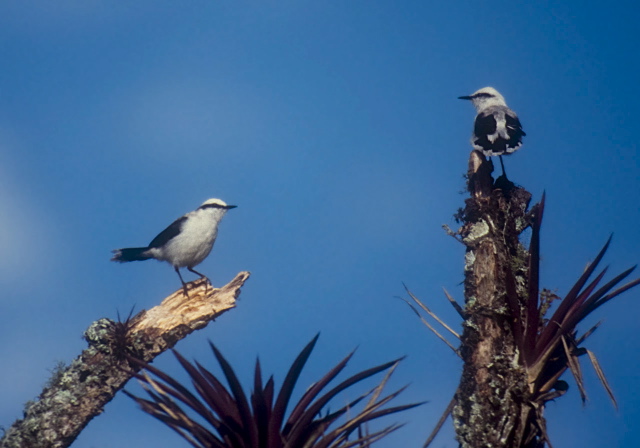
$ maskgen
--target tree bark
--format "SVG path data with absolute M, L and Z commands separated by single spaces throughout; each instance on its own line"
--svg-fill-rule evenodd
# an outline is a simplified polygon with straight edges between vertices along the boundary
M 464 363 L 461 381 L 456 394 L 456 404 L 452 413 L 458 441 L 463 448 L 525 447 L 528 430 L 525 426 L 532 408 L 529 404 L 526 372 L 520 363 L 516 340 L 520 335 L 513 335 L 512 320 L 518 318 L 512 311 L 520 308 L 519 304 L 526 303 L 528 253 L 519 240 L 521 232 L 529 226 L 528 210 L 531 194 L 501 176 L 495 182 L 491 176 L 492 165 L 480 152 L 472 151 L 468 174 L 468 188 L 471 195 L 458 217 L 464 223 L 459 233 L 466 247 L 465 264 L 465 310 L 466 318 L 461 339 L 461 354 Z M 509 278 L 516 280 L 516 291 L 508 291 Z
M 60 448 L 69 446 L 93 417 L 100 414 L 103 408 L 126 383 L 131 377 L 134 370 L 126 360 L 129 355 L 149 363 L 157 356 L 194 331 L 202 328 L 226 311 L 234 307 L 241 288 L 249 276 L 249 272 L 240 272 L 230 283 L 219 289 L 212 287 L 205 278 L 191 283 L 188 298 L 181 289 L 164 299 L 161 304 L 148 311 L 144 310 L 124 322 L 117 322 L 104 318 L 93 323 L 84 334 L 89 346 L 65 369 L 55 374 L 37 400 L 26 409 L 23 418 L 13 423 L 0 440 L 0 448 Z

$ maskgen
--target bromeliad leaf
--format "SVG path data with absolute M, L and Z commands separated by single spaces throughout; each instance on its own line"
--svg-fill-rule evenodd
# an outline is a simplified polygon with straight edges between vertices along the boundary
M 381 392 L 400 359 L 380 365 L 351 376 L 327 392 L 322 392 L 343 369 L 354 354 L 352 352 L 305 392 L 285 421 L 286 410 L 299 376 L 317 341 L 317 335 L 300 353 L 290 368 L 276 399 L 274 382 L 272 377 L 263 385 L 260 363 L 256 361 L 252 394 L 248 398 L 231 366 L 216 347 L 209 343 L 227 382 L 228 388 L 211 372 L 198 363 L 191 363 L 174 350 L 174 355 L 190 377 L 196 394 L 165 373 L 141 361 L 132 359 L 132 364 L 147 371 L 135 375 L 141 382 L 150 399 L 144 399 L 125 392 L 139 404 L 143 410 L 169 426 L 193 446 L 200 448 L 328 448 L 367 447 L 401 426 L 393 424 L 373 433 L 363 432 L 362 425 L 386 416 L 410 409 L 423 403 L 417 403 L 388 407 L 388 403 L 400 394 L 404 388 L 383 397 Z M 322 416 L 321 412 L 335 396 L 365 379 L 385 371 L 386 375 L 376 387 L 333 412 Z M 356 410 L 367 396 L 371 397 L 361 410 Z M 196 421 L 190 412 L 195 412 L 202 420 Z M 349 438 L 354 432 L 358 433 L 357 437 Z M 351 416 L 338 424 L 347 415 Z

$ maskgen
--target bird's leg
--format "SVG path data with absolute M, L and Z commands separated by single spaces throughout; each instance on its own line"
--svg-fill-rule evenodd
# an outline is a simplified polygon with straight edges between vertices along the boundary
M 187 290 L 187 285 L 184 281 L 179 271 L 179 269 L 178 267 L 174 267 L 175 270 L 178 275 L 183 286 L 183 291 L 186 297 L 189 297 Z
M 200 276 L 200 278 L 204 278 L 208 281 L 210 280 L 203 274 L 197 271 L 190 267 L 187 267 L 187 269 L 191 272 L 196 274 Z
M 210 280 L 203 274 L 197 271 L 190 267 L 187 267 L 187 269 L 191 272 L 196 274 L 200 276 L 200 278 L 201 278 L 205 279 L 208 284 L 211 284 Z
M 191 267 L 187 267 L 187 268 L 189 271 L 198 275 L 202 278 L 206 278 L 207 277 L 203 274 L 195 270 Z
M 505 169 L 503 162 L 503 160 L 502 155 L 499 155 L 499 157 L 501 165 L 503 175 L 507 180 L 507 177 Z

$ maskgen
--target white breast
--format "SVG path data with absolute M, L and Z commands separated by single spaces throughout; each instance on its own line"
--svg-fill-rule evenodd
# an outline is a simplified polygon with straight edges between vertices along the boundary
M 180 233 L 168 242 L 160 251 L 161 253 L 156 258 L 169 262 L 175 267 L 194 267 L 202 262 L 210 253 L 217 237 L 217 229 L 219 221 L 224 213 L 224 211 L 217 209 L 204 209 L 188 213 L 188 218 L 184 223 Z

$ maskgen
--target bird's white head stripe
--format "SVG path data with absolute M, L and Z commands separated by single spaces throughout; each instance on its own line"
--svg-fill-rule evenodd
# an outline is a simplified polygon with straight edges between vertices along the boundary
M 211 198 L 202 203 L 198 209 L 216 208 L 227 209 L 231 209 L 237 207 L 234 205 L 228 205 L 223 201 L 220 199 L 215 198 Z

